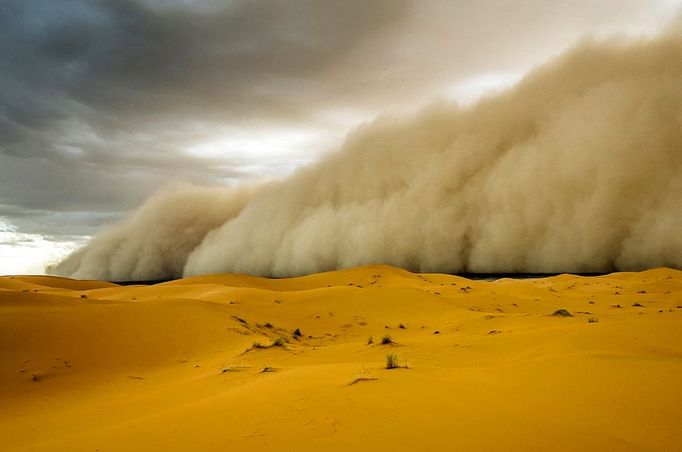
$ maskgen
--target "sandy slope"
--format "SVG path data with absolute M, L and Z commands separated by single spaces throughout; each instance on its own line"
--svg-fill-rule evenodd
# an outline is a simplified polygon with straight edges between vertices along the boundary
M 666 269 L 589 278 L 564 275 L 548 279 L 484 282 L 443 275 L 416 275 L 384 265 L 283 280 L 271 280 L 235 275 L 197 277 L 153 286 L 128 286 L 46 277 L 0 277 L 0 449 L 65 451 L 250 450 L 607 450 L 682 450 L 682 272 Z M 409 368 L 383 369 L 386 353 L 396 353 Z M 254 341 L 266 345 L 279 335 L 290 340 L 285 347 L 252 348 Z M 549 315 L 561 307 L 573 313 L 573 318 Z M 385 333 L 392 335 L 395 344 L 379 344 Z M 296 327 L 303 335 L 293 338 Z

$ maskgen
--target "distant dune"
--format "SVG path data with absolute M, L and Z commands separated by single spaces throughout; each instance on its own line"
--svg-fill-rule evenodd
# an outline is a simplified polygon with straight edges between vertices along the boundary
M 618 450 L 682 450 L 682 271 L 663 268 L 636 273 L 618 273 L 597 277 L 559 276 L 546 278 L 487 282 L 440 274 L 415 274 L 388 266 L 369 266 L 290 279 L 271 279 L 229 274 L 195 277 L 149 286 L 120 286 L 110 283 L 35 276 L 0 277 L 0 450 L 68 451 L 449 450 Z M 385 369 L 388 354 L 394 354 L 395 369 Z

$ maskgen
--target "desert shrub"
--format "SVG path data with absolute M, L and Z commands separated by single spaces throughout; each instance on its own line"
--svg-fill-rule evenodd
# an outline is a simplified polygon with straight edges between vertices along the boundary
M 570 312 L 565 309 L 558 309 L 552 313 L 552 316 L 567 317 L 573 317 L 573 316 Z
M 381 344 L 384 345 L 390 344 L 394 342 L 389 334 L 385 334 L 382 338 L 381 340 Z
M 278 336 L 273 339 L 272 346 L 281 347 L 285 346 L 287 342 L 286 338 L 282 337 L 283 336 Z
M 397 354 L 393 353 L 390 353 L 386 355 L 386 363 L 385 365 L 386 369 L 393 369 L 399 367 L 398 362 L 398 358 Z

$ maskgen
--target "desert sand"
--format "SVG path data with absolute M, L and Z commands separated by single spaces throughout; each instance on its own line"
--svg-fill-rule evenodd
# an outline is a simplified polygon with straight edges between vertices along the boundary
M 415 274 L 388 266 L 370 266 L 297 278 L 273 280 L 232 274 L 194 277 L 151 286 L 119 286 L 111 283 L 32 276 L 0 277 L 0 449 L 57 451 L 368 450 L 682 450 L 682 272 L 666 268 L 596 277 L 564 275 L 542 279 L 475 281 L 443 274 Z M 385 369 L 386 355 L 397 354 L 397 369 Z M 392 342 L 381 344 L 386 334 Z

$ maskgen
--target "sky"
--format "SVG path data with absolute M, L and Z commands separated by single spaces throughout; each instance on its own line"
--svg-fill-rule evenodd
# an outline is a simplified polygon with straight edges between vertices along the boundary
M 338 148 L 349 130 L 380 115 L 408 113 L 437 102 L 456 102 L 465 106 L 514 84 L 535 67 L 584 39 L 655 35 L 682 12 L 682 0 L 504 1 L 377 0 L 317 1 L 115 0 L 6 0 L 0 3 L 0 274 L 42 273 L 45 265 L 60 258 L 83 243 L 101 227 L 134 208 L 162 186 L 181 181 L 210 185 L 229 185 L 280 178 Z

